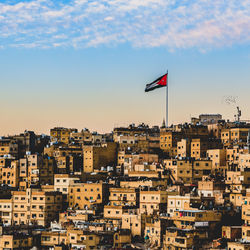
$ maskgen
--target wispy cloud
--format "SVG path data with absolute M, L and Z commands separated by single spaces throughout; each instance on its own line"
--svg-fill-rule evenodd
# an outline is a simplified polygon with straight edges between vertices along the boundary
M 22 0 L 0 2 L 0 47 L 22 47 L 29 48 L 72 47 L 76 48 L 95 47 L 101 45 L 114 45 L 122 43 L 128 43 L 136 47 L 166 47 L 171 50 L 179 48 L 190 48 L 194 47 L 204 51 L 211 48 L 229 46 L 236 44 L 250 43 L 250 0 L 229 0 L 225 1 L 217 0 L 117 0 L 72 0 L 64 1 L 42 0 Z

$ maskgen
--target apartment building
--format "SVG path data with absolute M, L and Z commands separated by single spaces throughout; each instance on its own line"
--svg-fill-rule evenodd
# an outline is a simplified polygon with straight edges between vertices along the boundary
M 249 128 L 240 127 L 238 128 L 232 128 L 222 129 L 221 134 L 221 140 L 225 146 L 236 145 L 234 144 L 240 145 L 244 145 L 247 141 L 248 134 L 249 132 Z
M 125 212 L 123 213 L 122 218 L 122 224 L 121 228 L 130 230 L 132 237 L 138 236 L 140 237 L 144 235 L 145 225 L 146 216 L 145 214 L 141 214 L 138 210 L 131 210 L 127 212 Z
M 62 194 L 59 192 L 46 192 L 39 189 L 34 189 L 27 188 L 26 191 L 13 191 L 12 194 L 13 221 L 13 224 L 17 225 L 26 224 L 35 224 L 43 226 L 49 225 L 51 221 L 57 219 L 62 208 Z
M 195 160 L 188 158 L 190 159 L 185 158 L 187 159 L 172 159 L 164 160 L 167 170 L 168 168 L 171 172 L 171 178 L 172 176 L 174 182 L 179 183 L 185 183 L 187 184 L 198 183 L 198 181 L 202 180 L 203 175 L 208 175 L 211 173 L 212 169 L 212 161 L 210 160 Z
M 51 140 L 54 141 L 61 142 L 67 144 L 70 142 L 70 136 L 72 132 L 78 132 L 77 129 L 71 128 L 56 127 L 50 130 L 50 132 Z
M 108 196 L 107 187 L 104 183 L 100 182 L 98 183 L 78 183 L 70 184 L 68 189 L 69 191 L 69 199 L 68 197 L 69 203 L 69 207 L 73 208 L 82 209 L 91 209 L 94 205 L 100 207 L 107 202 Z
M 26 235 L 17 232 L 17 233 L 10 235 L 0 235 L 0 250 L 4 250 L 11 249 L 15 250 L 22 249 L 28 249 L 32 248 L 33 244 L 33 238 L 32 236 L 27 234 Z
M 111 205 L 126 206 L 124 205 L 131 206 L 139 206 L 139 190 L 135 188 L 110 188 L 109 191 L 110 192 L 109 201 Z
M 78 182 L 80 182 L 80 178 L 73 175 L 67 174 L 55 174 L 54 177 L 54 190 L 62 193 L 63 196 L 65 201 L 67 202 L 69 198 L 69 187 L 73 185 Z
M 116 165 L 116 160 L 117 144 L 115 143 L 106 143 L 99 146 L 83 146 L 83 166 L 84 172 L 89 173 L 93 172 L 95 169 L 100 170 L 102 166 L 103 167 L 112 166 Z
M 9 155 L 14 157 L 18 157 L 19 152 L 19 148 L 18 144 L 16 140 L 14 140 L 7 138 L 1 138 L 0 141 L 0 157 L 3 157 Z
M 10 165 L 6 165 L 2 167 L 1 168 L 1 183 L 5 185 L 7 185 L 13 187 L 18 187 L 19 185 L 19 161 L 17 160 L 12 160 L 10 163 Z
M 13 208 L 12 199 L 0 199 L 0 219 L 4 226 L 8 226 L 12 225 Z
M 167 204 L 167 210 L 168 216 L 173 217 L 174 214 L 176 210 L 190 209 L 191 207 L 201 203 L 201 201 L 200 197 L 193 197 L 189 195 L 182 196 L 180 195 L 168 195 Z
M 224 149 L 209 149 L 211 150 L 207 150 L 207 158 L 208 156 L 211 161 L 212 159 L 212 169 L 215 171 L 220 171 L 224 169 L 225 169 L 226 165 L 226 150 Z
M 184 158 L 189 157 L 192 155 L 190 153 L 191 149 L 191 143 L 189 139 L 181 139 L 181 140 L 177 142 L 177 156 L 180 157 Z
M 140 213 L 143 214 L 151 215 L 154 214 L 158 214 L 158 215 L 163 212 L 166 212 L 167 208 L 167 199 L 168 195 L 167 191 L 155 190 L 150 190 L 148 191 L 140 191 Z
M 160 133 L 160 149 L 167 153 L 171 156 L 176 156 L 177 154 L 177 142 L 181 140 L 182 138 L 182 134 L 179 132 L 170 131 L 163 129 Z

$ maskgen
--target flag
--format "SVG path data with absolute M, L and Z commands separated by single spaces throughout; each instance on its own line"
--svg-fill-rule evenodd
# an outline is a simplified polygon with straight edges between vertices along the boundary
M 167 86 L 167 79 L 168 73 L 167 73 L 163 75 L 151 83 L 147 84 L 145 90 L 145 92 L 148 92 L 154 90 L 154 89 L 163 87 Z

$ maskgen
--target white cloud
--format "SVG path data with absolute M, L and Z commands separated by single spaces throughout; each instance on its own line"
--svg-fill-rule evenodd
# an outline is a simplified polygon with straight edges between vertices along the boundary
M 184 0 L 180 1 L 174 0 L 72 0 L 65 2 L 46 0 L 19 0 L 16 4 L 0 3 L 0 46 L 2 47 L 49 48 L 66 46 L 75 48 L 94 47 L 101 45 L 113 45 L 126 42 L 137 47 L 158 47 L 163 46 L 171 50 L 179 48 L 197 48 L 202 51 L 213 48 L 242 44 L 250 42 L 250 2 L 242 0 L 229 0 L 225 1 L 217 0 Z
M 110 21 L 114 20 L 114 18 L 110 16 L 106 17 L 103 19 L 106 21 Z

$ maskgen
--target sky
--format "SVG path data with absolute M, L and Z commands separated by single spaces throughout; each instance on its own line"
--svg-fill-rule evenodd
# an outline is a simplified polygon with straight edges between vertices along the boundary
M 41 133 L 49 133 L 49 129 L 55 126 L 73 127 L 80 129 L 87 127 L 92 131 L 109 132 L 116 126 L 125 126 L 129 124 L 142 122 L 152 125 L 161 125 L 166 111 L 166 90 L 162 88 L 148 93 L 144 92 L 145 85 L 169 70 L 169 124 L 190 121 L 190 117 L 197 116 L 202 113 L 221 113 L 225 119 L 233 119 L 238 104 L 242 111 L 242 119 L 250 119 L 250 0 L 181 0 L 61 0 L 1 0 L 0 8 L 0 135 L 20 133 L 26 129 Z

